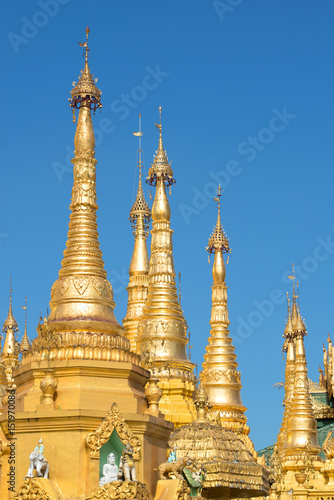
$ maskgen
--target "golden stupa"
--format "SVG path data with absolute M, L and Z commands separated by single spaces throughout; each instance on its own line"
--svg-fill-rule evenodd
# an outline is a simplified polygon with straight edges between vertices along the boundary
M 270 498 L 275 499 L 299 498 L 303 500 L 307 498 L 330 498 L 334 490 L 334 442 L 329 433 L 323 447 L 326 459 L 320 457 L 321 448 L 318 442 L 318 435 L 317 424 L 310 394 L 310 382 L 307 375 L 307 367 L 304 342 L 304 338 L 307 333 L 305 325 L 300 313 L 299 304 L 299 293 L 296 294 L 295 277 L 294 271 L 289 278 L 293 280 L 292 309 L 288 298 L 288 310 L 286 324 L 284 331 L 284 342 L 283 349 L 287 354 L 286 358 L 284 410 L 282 424 L 270 460 L 271 471 L 270 478 L 271 483 Z
M 137 350 L 143 358 L 146 367 L 150 369 L 158 379 L 162 394 L 159 407 L 169 420 L 178 425 L 189 423 L 195 418 L 195 409 L 192 397 L 194 389 L 195 377 L 193 372 L 194 364 L 188 359 L 186 348 L 188 343 L 186 322 L 178 298 L 175 280 L 172 239 L 172 230 L 170 226 L 171 211 L 167 196 L 166 187 L 171 187 L 175 181 L 173 177 L 173 172 L 167 158 L 162 139 L 161 108 L 159 108 L 160 114 L 160 123 L 156 126 L 159 132 L 159 143 L 155 158 L 148 172 L 147 182 L 156 188 L 152 209 L 151 253 L 149 265 L 147 299 L 138 325 Z
M 179 460 L 187 456 L 206 469 L 206 476 L 203 484 L 202 495 L 206 498 L 247 498 L 267 495 L 269 487 L 267 469 L 258 463 L 249 449 L 236 433 L 208 420 L 206 414 L 209 398 L 201 382 L 194 402 L 197 408 L 197 419 L 190 424 L 177 428 L 170 437 L 169 443 L 170 449 L 176 449 L 176 455 Z

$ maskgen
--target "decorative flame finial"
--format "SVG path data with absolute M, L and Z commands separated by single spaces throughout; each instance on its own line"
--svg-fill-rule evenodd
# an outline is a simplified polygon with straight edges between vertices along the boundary
M 292 328 L 292 332 L 295 333 L 299 331 L 306 335 L 306 328 L 304 323 L 301 317 L 299 307 L 299 284 L 296 285 L 296 278 L 294 268 L 294 264 L 292 264 L 292 275 L 287 277 L 293 281 L 292 307 L 291 318 Z M 296 303 L 298 298 L 298 304 Z M 297 295 L 296 292 L 296 287 L 297 289 Z
M 15 332 L 18 331 L 18 325 L 13 315 L 12 308 L 12 293 L 11 276 L 10 279 L 10 290 L 9 307 L 9 311 L 6 319 L 3 326 L 3 332 L 7 332 L 7 329 L 13 329 Z
M 202 379 L 202 375 L 201 373 L 199 384 L 196 393 L 194 401 L 197 411 L 197 421 L 207 421 L 206 410 L 211 408 L 211 404 L 209 402 L 209 398 L 207 393 L 204 387 Z
M 299 299 L 299 284 L 296 280 L 295 272 L 294 267 L 294 262 L 292 265 L 292 275 L 286 277 L 291 280 L 293 281 L 292 306 L 292 309 L 290 315 L 290 320 L 288 320 L 285 330 L 290 329 L 290 336 L 294 336 L 299 333 L 306 335 L 307 333 L 305 324 L 300 314 Z M 297 294 L 295 293 L 297 288 Z M 296 303 L 298 298 L 298 304 Z
M 93 79 L 94 74 L 91 74 L 88 64 L 88 53 L 90 50 L 88 46 L 88 36 L 90 31 L 87 25 L 86 32 L 86 42 L 79 42 L 79 45 L 84 48 L 85 51 L 83 55 L 85 58 L 85 63 L 84 70 L 81 70 L 81 74 L 77 83 L 73 81 L 73 88 L 70 92 L 71 96 L 69 99 L 69 104 L 73 110 L 73 121 L 75 124 L 75 109 L 78 109 L 83 106 L 88 107 L 94 111 L 98 108 L 102 108 L 102 104 L 100 101 L 102 92 L 96 87 L 97 78 Z
M 89 50 L 88 43 L 88 38 L 90 31 L 88 26 L 87 26 L 85 31 L 86 33 L 86 41 L 85 43 L 79 42 L 79 44 L 80 46 L 85 48 L 85 54 L 83 55 L 85 58 L 85 62 L 89 63 L 88 62 L 88 54 Z
M 292 339 L 293 334 L 293 330 L 291 313 L 290 300 L 288 292 L 287 293 L 287 312 L 286 325 L 284 331 L 283 338 L 285 339 L 283 347 L 283 352 L 287 352 L 288 346 L 288 341 Z
M 295 281 L 296 279 L 294 267 L 294 263 L 292 263 L 292 275 L 286 277 L 289 279 L 293 281 L 293 296 L 295 296 Z
M 155 123 L 155 125 L 159 131 L 159 144 L 158 149 L 154 158 L 154 161 L 150 168 L 148 173 L 147 182 L 151 185 L 156 186 L 158 178 L 162 178 L 165 185 L 170 186 L 175 183 L 175 179 L 173 179 L 173 172 L 171 168 L 171 164 L 168 162 L 168 158 L 165 151 L 163 145 L 162 136 L 162 132 L 161 113 L 162 109 L 160 105 L 159 110 L 159 124 Z
M 162 109 L 160 105 L 159 107 L 159 124 L 155 123 L 155 125 L 159 131 L 159 135 L 162 140 L 162 130 L 161 115 Z
M 141 128 L 141 114 L 139 114 L 139 131 L 132 134 L 139 138 L 138 159 L 139 179 L 138 188 L 137 192 L 136 199 L 130 211 L 129 219 L 132 224 L 133 232 L 134 236 L 136 236 L 138 229 L 138 218 L 142 219 L 143 223 L 143 228 L 147 237 L 148 232 L 149 224 L 151 217 L 151 211 L 145 199 L 142 184 L 142 158 L 141 139 L 143 135 Z
M 209 239 L 208 245 L 205 250 L 209 252 L 209 254 L 213 253 L 217 250 L 221 249 L 223 253 L 231 253 L 229 246 L 229 241 L 225 233 L 221 223 L 221 203 L 220 199 L 222 195 L 221 185 L 219 185 L 217 195 L 214 199 L 217 203 L 218 210 L 217 221 L 215 228 Z
M 21 342 L 19 348 L 20 352 L 22 353 L 29 350 L 30 348 L 30 343 L 27 332 L 27 297 L 25 297 L 25 306 L 21 306 L 23 307 L 21 308 L 25 310 L 25 323 L 24 334 Z

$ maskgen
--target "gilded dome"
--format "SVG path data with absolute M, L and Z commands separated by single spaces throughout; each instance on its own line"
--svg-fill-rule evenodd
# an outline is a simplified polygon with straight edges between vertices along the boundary
M 177 448 L 176 453 L 177 459 L 188 457 L 206 468 L 207 472 L 203 487 L 202 494 L 205 498 L 240 498 L 256 496 L 267 496 L 269 491 L 268 470 L 258 463 L 244 443 L 235 432 L 223 428 L 219 425 L 209 422 L 206 418 L 203 410 L 208 403 L 197 397 L 195 403 L 198 409 L 198 418 L 193 423 L 179 427 L 172 434 L 169 441 L 170 449 Z M 201 392 L 201 384 L 198 392 Z

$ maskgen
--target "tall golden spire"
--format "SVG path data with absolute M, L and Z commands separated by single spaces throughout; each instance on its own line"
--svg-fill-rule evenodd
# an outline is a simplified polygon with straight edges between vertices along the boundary
M 142 158 L 141 139 L 142 135 L 141 126 L 141 115 L 139 115 L 139 132 L 133 134 L 139 137 L 138 161 L 139 177 L 138 188 L 135 201 L 130 211 L 130 215 L 129 219 L 132 225 L 133 233 L 135 239 L 133 252 L 129 270 L 130 281 L 127 288 L 128 294 L 128 301 L 127 312 L 123 322 L 126 337 L 130 340 L 132 350 L 136 352 L 137 348 L 137 334 L 139 319 L 143 311 L 146 302 L 148 289 L 149 260 L 146 242 L 151 215 L 151 211 L 145 199 L 142 184 Z
M 175 272 L 173 259 L 172 232 L 170 225 L 171 211 L 167 197 L 166 188 L 174 183 L 173 172 L 163 147 L 161 119 L 161 108 L 159 108 L 160 116 L 160 123 L 156 126 L 159 132 L 159 146 L 154 161 L 149 170 L 147 180 L 149 184 L 156 187 L 156 191 L 152 211 L 151 252 L 149 270 L 149 284 L 147 300 L 139 326 L 138 348 L 145 360 L 148 367 L 154 367 L 155 374 L 159 377 L 159 385 L 163 392 L 158 408 L 171 420 L 177 425 L 192 421 L 195 415 L 195 410 L 192 399 L 192 394 L 194 387 L 193 363 L 189 361 L 186 351 L 186 346 L 188 342 L 186 322 L 178 299 L 175 278 Z
M 227 287 L 225 281 L 225 266 L 223 254 L 230 252 L 229 243 L 221 223 L 221 187 L 219 186 L 218 195 L 214 198 L 218 206 L 217 222 L 206 249 L 210 254 L 214 253 L 214 261 L 212 270 L 213 280 L 212 292 L 211 329 L 203 365 L 203 383 L 209 397 L 209 401 L 212 406 L 212 412 L 219 412 L 219 420 L 224 427 L 248 433 L 249 429 L 245 425 L 247 420 L 244 414 L 246 410 L 241 401 L 241 392 L 240 373 L 237 369 L 236 355 L 228 329 L 229 323 L 227 301 Z
M 275 479 L 279 479 L 277 473 L 281 474 L 281 464 L 284 451 L 284 446 L 286 442 L 287 428 L 287 424 L 291 411 L 291 407 L 294 391 L 295 369 L 295 353 L 294 334 L 292 324 L 291 315 L 290 300 L 287 293 L 288 305 L 287 318 L 283 336 L 284 340 L 283 351 L 287 353 L 286 359 L 285 378 L 284 388 L 285 394 L 283 403 L 284 409 L 281 427 L 278 435 L 276 444 L 274 448 L 274 452 L 271 458 L 271 462 L 275 470 Z
M 299 308 L 296 303 L 295 311 L 297 316 L 294 321 L 294 304 L 293 302 L 291 318 L 292 316 L 293 335 L 295 347 L 295 367 L 293 396 L 291 402 L 291 407 L 286 426 L 286 442 L 283 450 L 287 458 L 291 456 L 295 457 L 305 452 L 312 456 L 317 457 L 320 451 L 317 436 L 317 424 L 312 407 L 311 399 L 309 390 L 304 342 L 304 336 L 307 334 L 305 326 L 300 314 Z M 293 298 L 296 299 L 295 292 L 295 286 L 293 286 Z
M 9 386 L 13 386 L 13 371 L 19 364 L 19 354 L 18 343 L 15 337 L 18 332 L 18 325 L 14 317 L 12 310 L 12 293 L 11 282 L 10 284 L 10 293 L 9 310 L 8 315 L 4 323 L 2 331 L 5 335 L 5 339 L 4 344 L 2 351 L 1 358 L 3 370 L 7 380 Z
M 90 72 L 88 61 L 88 39 L 89 29 L 86 28 L 86 42 L 79 45 L 85 48 L 85 65 L 77 83 L 73 83 L 74 87 L 71 92 L 70 104 L 74 114 L 75 109 L 79 109 L 78 121 L 74 140 L 75 150 L 75 156 L 72 160 L 74 173 L 68 239 L 58 279 L 54 284 L 51 291 L 49 326 L 54 331 L 64 332 L 75 331 L 88 331 L 100 333 L 112 333 L 121 334 L 122 328 L 116 320 L 114 313 L 113 291 L 110 282 L 106 279 L 107 275 L 99 246 L 96 217 L 96 212 L 98 208 L 96 197 L 96 177 L 95 140 L 92 122 L 91 111 L 101 107 L 101 92 L 96 86 L 96 80 Z

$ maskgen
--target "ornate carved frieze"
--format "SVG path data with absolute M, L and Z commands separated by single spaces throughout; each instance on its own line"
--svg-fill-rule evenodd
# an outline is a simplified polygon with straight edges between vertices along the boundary
M 232 382 L 234 378 L 239 384 L 241 379 L 241 374 L 239 371 L 231 369 L 219 368 L 210 368 L 212 369 L 207 369 L 203 371 L 203 382 L 205 383 L 209 383 L 213 381 L 219 382 L 223 378 L 227 379 L 225 381 Z
M 130 350 L 130 343 L 128 339 L 114 334 L 90 332 L 80 332 L 70 331 L 53 334 L 52 339 L 52 344 L 50 344 L 50 339 L 39 336 L 33 340 L 31 351 L 24 355 L 22 360 L 23 364 L 30 361 L 73 359 L 94 359 L 110 361 L 119 361 L 130 362 L 140 366 L 141 362 L 141 357 Z
M 79 296 L 84 296 L 88 288 L 89 290 L 89 296 L 93 290 L 100 296 L 102 296 L 103 292 L 113 301 L 113 290 L 110 282 L 106 279 L 99 276 L 75 275 L 73 276 L 63 277 L 58 279 L 53 285 L 51 291 L 51 298 L 55 299 L 65 297 L 71 285 L 72 285 L 70 293 L 72 294 L 74 290 L 76 291 Z
M 120 499 L 149 500 L 153 500 L 153 498 L 149 492 L 146 485 L 140 482 L 126 481 L 114 481 L 107 484 L 103 487 L 99 487 L 94 490 L 87 498 L 87 500 L 115 500 Z
M 45 490 L 43 489 L 35 478 L 25 478 L 18 491 L 12 496 L 10 500 L 31 500 L 29 499 L 38 500 L 52 500 Z

